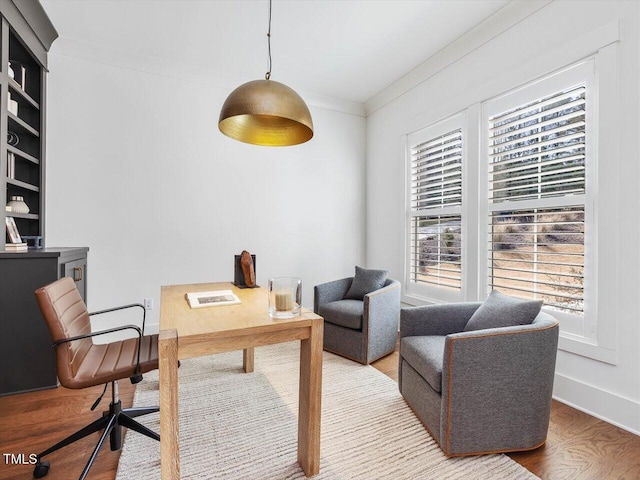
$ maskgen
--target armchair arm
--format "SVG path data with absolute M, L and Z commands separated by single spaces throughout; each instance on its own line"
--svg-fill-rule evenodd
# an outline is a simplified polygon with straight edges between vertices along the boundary
M 332 281 L 322 284 L 314 286 L 314 312 L 318 313 L 319 306 L 323 304 L 343 299 L 351 285 L 354 277 L 348 277 L 341 279 Z
M 482 303 L 474 302 L 469 302 L 465 303 L 443 304 L 403 308 L 400 312 L 400 337 L 411 336 L 415 336 L 436 335 L 443 336 L 462 331 L 473 314 L 479 307 Z
M 513 449 L 531 448 L 544 442 L 547 432 L 558 342 L 559 326 L 555 320 L 542 320 L 529 325 L 481 330 L 453 334 L 446 337 L 443 361 L 441 423 L 442 441 L 448 456 L 461 452 L 484 452 L 498 450 L 505 437 L 516 437 L 522 445 L 512 445 Z
M 365 303 L 368 301 L 378 301 L 378 299 L 392 296 L 394 299 L 397 295 L 401 295 L 399 291 L 397 291 L 401 286 L 400 282 L 396 280 L 389 279 L 383 287 L 376 290 L 365 295 L 363 299 Z M 392 294 L 388 293 L 390 292 L 395 292 Z
M 373 292 L 369 293 L 364 296 L 364 316 L 369 319 L 364 325 L 376 325 L 382 322 L 393 324 L 394 331 L 397 331 L 400 312 L 400 298 L 401 294 L 400 283 L 394 279 L 390 284 Z
M 363 327 L 363 334 L 367 336 L 367 362 L 377 359 L 395 348 L 399 322 L 401 290 L 400 282 L 396 280 L 389 280 L 386 286 L 364 296 Z

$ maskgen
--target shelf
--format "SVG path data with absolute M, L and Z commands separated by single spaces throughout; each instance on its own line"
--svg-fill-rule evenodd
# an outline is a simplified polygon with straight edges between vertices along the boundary
M 33 220 L 37 220 L 39 219 L 39 215 L 30 213 L 26 214 L 13 212 L 6 212 L 6 216 L 9 217 L 24 219 Z
M 14 79 L 9 78 L 9 87 L 11 87 L 12 91 L 16 93 L 21 97 L 34 108 L 39 110 L 40 108 L 39 104 L 32 97 L 26 93 Z
M 37 165 L 41 164 L 40 163 L 39 159 L 30 155 L 15 147 L 8 144 L 7 149 L 8 151 L 13 153 L 17 156 L 22 158 L 23 159 L 31 162 Z
M 39 138 L 39 132 L 32 127 L 24 121 L 18 117 L 9 112 L 7 114 L 9 119 L 15 123 L 19 128 L 15 129 L 19 131 L 15 133 L 22 133 L 27 132 Z M 11 127 L 9 130 L 11 131 Z
M 40 191 L 39 187 L 16 179 L 7 178 L 6 180 L 7 184 L 8 184 L 21 188 L 35 192 L 39 192 Z

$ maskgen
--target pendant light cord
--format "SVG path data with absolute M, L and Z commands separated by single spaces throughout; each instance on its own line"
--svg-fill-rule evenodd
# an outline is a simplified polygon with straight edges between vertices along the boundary
M 268 31 L 267 35 L 268 41 L 268 51 L 269 67 L 268 71 L 265 75 L 265 79 L 268 80 L 270 79 L 272 67 L 271 46 L 271 28 L 272 0 L 269 0 L 269 8 L 268 27 Z

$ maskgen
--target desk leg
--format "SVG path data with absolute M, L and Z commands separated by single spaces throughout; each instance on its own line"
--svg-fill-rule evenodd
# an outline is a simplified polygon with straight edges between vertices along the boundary
M 298 445 L 298 461 L 307 477 L 313 476 L 319 473 L 320 453 L 321 407 L 322 367 L 323 319 L 312 322 L 309 338 L 301 340 L 300 361 L 299 400 Z
M 159 335 L 159 378 L 160 400 L 161 473 L 162 480 L 176 480 L 180 478 L 179 450 L 179 426 L 178 403 L 178 339 L 176 329 L 161 331 Z
M 250 347 L 243 350 L 243 368 L 246 373 L 250 373 L 254 371 L 254 347 Z

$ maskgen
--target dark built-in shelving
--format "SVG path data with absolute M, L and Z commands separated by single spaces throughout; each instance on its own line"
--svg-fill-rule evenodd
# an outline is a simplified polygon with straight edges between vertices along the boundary
M 16 0 L 0 0 L 0 194 L 0 226 L 5 234 L 0 240 L 0 252 L 5 249 L 6 235 L 6 217 L 12 217 L 21 235 L 30 236 L 45 236 L 44 228 L 45 210 L 44 197 L 45 135 L 47 52 L 58 35 L 39 2 Z M 6 206 L 13 196 L 21 196 L 30 209 L 28 215 L 6 210 Z M 10 99 L 13 105 L 17 104 L 17 113 L 8 111 Z
M 45 248 L 16 252 L 6 251 L 6 218 L 13 218 L 21 236 L 42 236 L 46 239 L 44 228 L 45 198 L 45 136 L 47 52 L 58 34 L 37 0 L 0 0 L 0 225 L 3 230 L 3 237 L 0 241 L 0 396 L 37 389 L 57 387 L 54 350 L 51 337 L 39 310 L 34 294 L 35 290 L 63 276 L 71 276 L 84 299 L 87 278 L 86 269 L 88 248 Z M 21 196 L 30 208 L 29 213 L 7 212 L 6 207 L 12 196 Z M 9 111 L 9 99 L 17 104 L 17 113 Z M 12 77 L 10 73 L 10 64 L 14 67 Z M 24 83 L 21 76 L 24 68 Z

